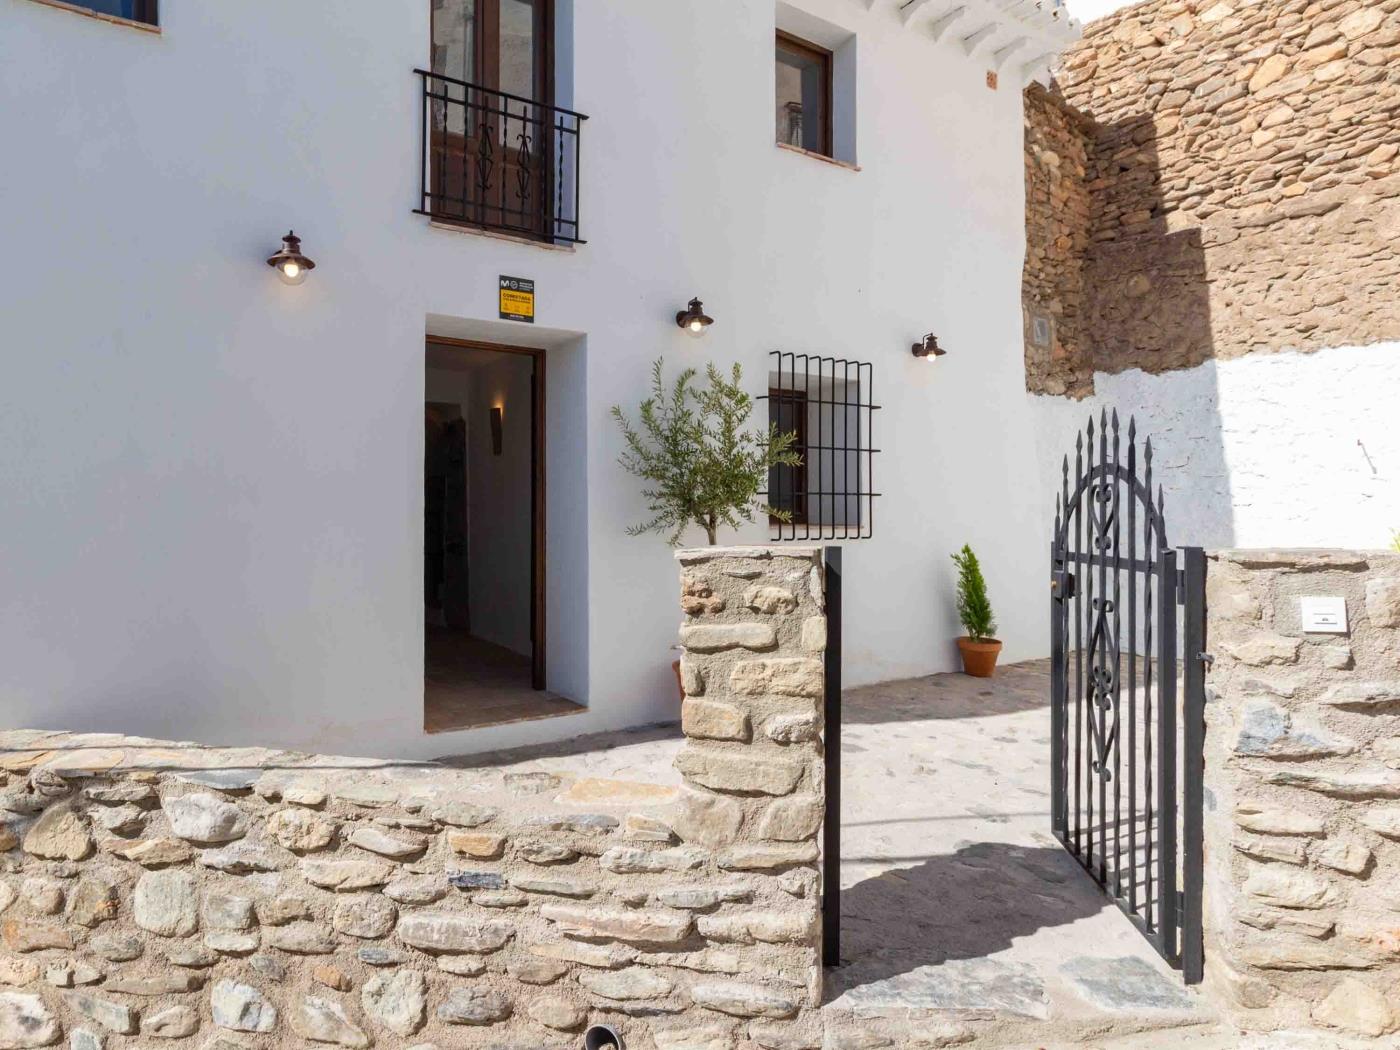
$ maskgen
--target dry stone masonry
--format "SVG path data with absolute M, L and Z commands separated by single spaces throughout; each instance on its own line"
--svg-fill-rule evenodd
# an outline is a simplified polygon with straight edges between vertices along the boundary
M 1400 554 L 1253 550 L 1213 554 L 1208 571 L 1208 643 L 1214 659 L 1207 680 L 1206 944 L 1207 978 L 1247 1028 L 1319 1026 L 1352 1036 L 1379 1036 L 1400 1031 L 1400 699 Z M 1304 632 L 1299 601 L 1302 596 L 1340 596 L 1346 599 L 1350 630 L 1346 635 Z
M 821 821 L 822 578 L 815 551 L 715 550 L 681 553 L 686 745 L 677 760 L 684 786 L 335 758 L 251 749 L 217 749 L 108 735 L 15 731 L 0 734 L 0 1050 L 64 1045 L 74 1050 L 161 1046 L 199 1050 L 277 1050 L 294 1047 L 489 1047 L 508 1050 L 578 1046 L 586 1024 L 611 1024 L 637 1050 L 799 1050 L 820 1045 L 818 833 Z
M 1050 92 L 1033 86 L 1026 95 L 1027 253 L 1023 282 L 1029 390 L 1082 397 L 1092 392 L 1093 371 L 1168 371 L 1255 352 L 1347 346 L 1400 339 L 1400 250 L 1400 0 L 1148 0 L 1093 22 L 1067 56 Z M 1036 339 L 1036 316 L 1052 321 L 1053 339 Z

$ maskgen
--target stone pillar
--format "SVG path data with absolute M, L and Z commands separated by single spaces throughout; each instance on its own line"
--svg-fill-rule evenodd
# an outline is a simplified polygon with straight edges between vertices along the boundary
M 703 936 L 730 936 L 707 925 L 746 930 L 750 939 L 775 945 L 765 967 L 694 986 L 690 995 L 698 1005 L 747 1021 L 747 1036 L 761 1047 L 820 1045 L 820 896 L 818 845 L 824 807 L 822 728 L 826 626 L 820 549 L 793 548 L 706 548 L 680 551 L 680 602 L 686 621 L 681 625 L 684 747 L 675 762 L 686 781 L 674 827 L 682 839 L 714 849 L 716 866 L 741 878 L 753 901 L 743 910 L 698 917 L 697 930 Z
M 1236 1011 L 1240 1025 L 1262 1029 L 1313 1025 L 1371 1037 L 1400 1030 L 1400 674 L 1400 553 L 1331 551 L 1230 551 L 1213 553 L 1208 560 L 1208 647 L 1215 658 L 1207 679 L 1206 812 L 1206 977 Z M 1299 598 L 1334 595 L 1346 599 L 1349 633 L 1310 633 L 1303 628 Z

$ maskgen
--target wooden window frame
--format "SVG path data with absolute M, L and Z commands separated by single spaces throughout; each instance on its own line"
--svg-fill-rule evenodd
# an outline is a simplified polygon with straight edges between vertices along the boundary
M 500 0 L 477 0 L 476 26 L 473 35 L 473 84 L 495 92 L 499 89 Z M 555 91 L 555 0 L 534 0 L 536 17 L 534 29 L 538 43 L 535 55 L 536 67 L 533 103 L 553 107 Z M 430 7 L 430 31 L 427 69 L 433 69 L 432 41 L 434 37 L 432 22 L 437 12 Z M 154 5 L 157 0 L 147 0 Z
M 812 150 L 803 147 L 790 147 L 829 158 L 834 158 L 833 111 L 834 89 L 834 60 L 832 51 L 780 29 L 776 33 L 775 47 L 803 57 L 816 60 L 820 65 L 824 94 L 823 117 L 820 126 L 820 149 Z M 780 145 L 791 145 L 780 141 Z

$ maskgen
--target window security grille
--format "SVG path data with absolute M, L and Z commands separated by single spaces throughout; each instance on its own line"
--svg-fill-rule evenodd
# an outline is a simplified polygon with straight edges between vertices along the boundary
M 778 541 L 870 538 L 873 534 L 874 500 L 879 494 L 873 486 L 874 457 L 879 451 L 873 443 L 873 416 L 880 407 L 873 402 L 873 365 L 863 362 L 773 350 L 767 384 L 768 421 L 784 432 L 797 432 L 796 450 L 803 459 L 799 467 L 778 466 L 769 471 L 768 490 L 761 494 L 770 507 L 787 513 L 789 521 L 770 515 L 770 538 Z

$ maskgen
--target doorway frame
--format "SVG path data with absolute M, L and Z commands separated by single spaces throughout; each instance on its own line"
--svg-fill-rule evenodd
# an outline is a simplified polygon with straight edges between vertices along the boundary
M 531 685 L 534 691 L 545 691 L 547 686 L 546 553 L 546 486 L 545 419 L 546 413 L 545 350 L 538 348 L 443 336 L 427 335 L 425 339 L 425 350 L 432 345 L 523 355 L 532 357 L 531 386 L 531 529 L 530 583 Z

